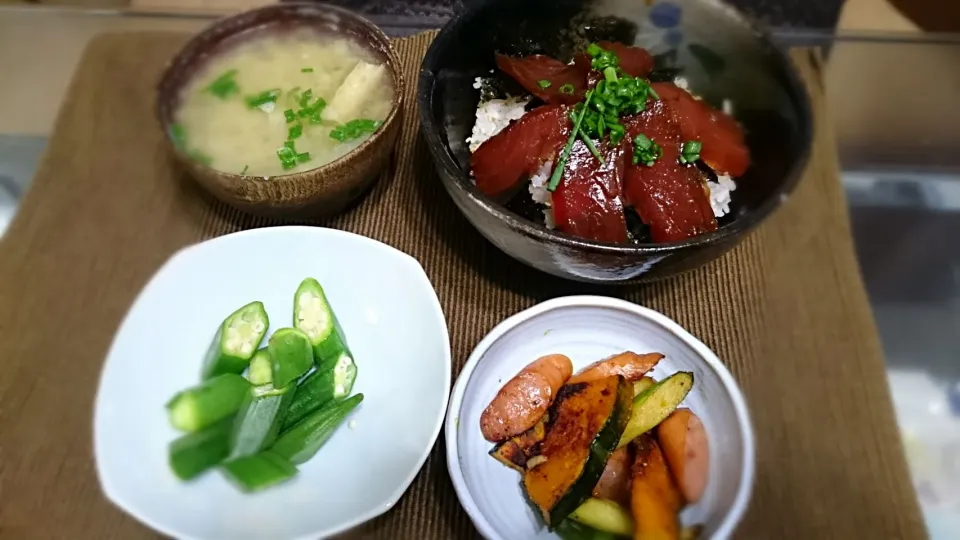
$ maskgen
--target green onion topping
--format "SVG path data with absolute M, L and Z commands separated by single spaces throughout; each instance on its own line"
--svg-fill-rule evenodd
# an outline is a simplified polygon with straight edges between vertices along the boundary
M 308 89 L 301 94 L 299 100 L 299 104 L 301 108 L 307 108 L 312 97 L 312 89 Z
M 608 68 L 617 68 L 619 64 L 619 58 L 614 52 L 603 49 L 594 43 L 591 43 L 587 49 L 588 54 L 592 57 L 591 63 L 591 67 L 595 70 L 603 72 Z
M 314 68 L 310 67 L 303 67 L 305 68 L 301 68 L 301 72 L 304 73 L 312 73 L 314 72 Z
M 587 49 L 589 54 L 593 57 L 592 66 L 602 72 L 604 78 L 598 82 L 594 90 L 595 94 L 594 99 L 585 116 L 583 129 L 587 135 L 593 138 L 601 139 L 609 133 L 611 143 L 615 145 L 621 141 L 625 133 L 625 129 L 619 121 L 620 116 L 638 114 L 645 109 L 648 98 L 654 94 L 648 81 L 641 78 L 636 78 L 622 72 L 618 66 L 620 60 L 615 53 L 603 49 L 595 44 L 591 44 Z
M 246 175 L 247 172 L 249 168 L 249 165 L 245 165 L 245 166 L 241 172 L 240 171 L 240 175 Z
M 194 150 L 188 153 L 188 155 L 192 160 L 197 162 L 206 166 L 210 166 L 212 162 L 212 158 L 209 156 L 198 150 Z
M 186 145 L 186 130 L 181 124 L 175 123 L 170 125 L 169 132 L 170 137 L 175 146 L 181 150 L 184 150 Z
M 354 119 L 333 129 L 330 133 L 330 137 L 341 142 L 358 138 L 367 133 L 374 133 L 384 122 L 367 119 Z
M 293 140 L 301 137 L 303 128 L 302 129 L 302 124 L 297 123 L 290 126 L 288 130 L 288 139 Z
M 555 167 L 547 186 L 548 191 L 553 192 L 558 186 L 564 169 L 572 148 L 574 141 L 578 135 L 582 123 L 588 106 L 595 91 L 591 90 L 586 93 L 586 97 L 583 103 L 584 107 L 580 108 L 571 133 L 565 146 L 561 153 L 559 161 Z
M 297 163 L 297 157 L 298 155 L 296 151 L 293 147 L 292 141 L 286 141 L 282 147 L 276 151 L 278 158 L 280 159 L 283 170 L 288 170 L 294 168 Z
M 550 88 L 549 87 L 553 84 L 548 80 L 544 79 L 540 79 L 537 84 L 542 89 Z
M 575 90 L 575 89 L 573 85 L 569 83 L 564 83 L 566 84 L 561 85 L 559 89 L 558 89 L 560 93 L 570 95 L 574 94 Z
M 637 165 L 642 164 L 646 166 L 652 166 L 656 160 L 662 157 L 662 149 L 657 143 L 653 141 L 644 134 L 640 133 L 633 139 L 634 149 L 632 159 L 632 164 Z
M 283 92 L 279 89 L 270 89 L 251 96 L 247 96 L 245 99 L 249 108 L 257 108 L 269 103 L 275 103 L 281 94 Z
M 297 154 L 297 161 L 302 163 L 310 161 L 311 157 L 309 152 L 303 152 L 305 153 L 301 153 Z
M 680 163 L 689 164 L 696 162 L 700 158 L 700 154 L 702 147 L 702 143 L 699 141 L 695 141 L 691 140 L 684 143 L 681 150 L 681 154 L 679 158 Z
M 235 75 L 238 73 L 238 69 L 231 69 L 218 76 L 205 90 L 220 99 L 226 99 L 239 91 L 239 86 L 234 79 Z
M 295 113 L 292 109 L 285 109 L 284 114 L 285 118 L 288 123 L 295 121 L 297 117 Z

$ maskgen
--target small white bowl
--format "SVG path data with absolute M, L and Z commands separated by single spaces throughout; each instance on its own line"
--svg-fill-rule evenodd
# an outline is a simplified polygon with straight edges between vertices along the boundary
M 479 531 L 489 540 L 553 539 L 558 537 L 543 528 L 522 494 L 520 475 L 487 455 L 493 445 L 484 439 L 479 428 L 479 417 L 502 385 L 531 361 L 548 353 L 561 353 L 570 357 L 576 370 L 596 360 L 624 351 L 660 352 L 665 355 L 651 375 L 659 380 L 678 371 L 693 371 L 694 387 L 683 403 L 700 417 L 707 432 L 710 447 L 709 480 L 702 500 L 680 513 L 684 525 L 704 524 L 702 539 L 724 539 L 730 537 L 748 505 L 754 474 L 754 437 L 744 398 L 728 370 L 706 346 L 666 316 L 632 303 L 607 297 L 573 296 L 547 301 L 515 315 L 500 323 L 482 340 L 470 356 L 455 385 L 445 426 L 448 468 L 459 499 Z
M 406 490 L 425 461 L 438 436 L 448 400 L 451 375 L 451 354 L 445 319 L 433 287 L 415 258 L 368 238 L 336 230 L 310 227 L 278 227 L 253 230 L 221 237 L 188 248 L 174 255 L 154 276 L 136 300 L 119 329 L 103 367 L 94 413 L 95 462 L 102 489 L 111 501 L 138 520 L 164 534 L 181 539 L 278 540 L 327 538 L 388 511 Z M 364 401 L 313 458 L 299 467 L 299 475 L 290 482 L 253 494 L 240 493 L 216 469 L 189 483 L 178 480 L 168 466 L 167 447 L 179 435 L 169 424 L 164 405 L 175 392 L 200 382 L 201 360 L 219 323 L 233 310 L 254 300 L 263 301 L 270 318 L 270 332 L 292 324 L 293 297 L 299 282 L 310 275 L 323 285 L 347 336 L 359 370 L 354 392 L 363 392 Z

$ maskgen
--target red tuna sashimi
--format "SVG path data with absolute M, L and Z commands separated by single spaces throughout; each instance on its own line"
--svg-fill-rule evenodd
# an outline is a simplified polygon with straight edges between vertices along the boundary
M 680 126 L 676 125 L 668 102 L 663 100 L 649 101 L 647 111 L 626 120 L 624 124 L 630 141 L 640 132 L 661 146 L 663 154 L 652 166 L 628 164 L 625 179 L 625 192 L 627 199 L 650 229 L 653 241 L 658 243 L 679 241 L 715 230 L 718 226 L 711 207 L 703 173 L 694 166 L 680 164 L 678 160 L 683 139 Z M 628 147 L 632 153 L 632 143 Z
M 557 229 L 572 235 L 592 240 L 616 243 L 627 242 L 627 232 L 623 206 L 620 198 L 622 181 L 626 165 L 623 145 L 611 147 L 606 141 L 597 148 L 605 160 L 602 166 L 582 140 L 577 139 L 573 146 L 559 185 L 552 195 L 552 205 Z
M 702 144 L 700 159 L 719 174 L 727 174 L 734 177 L 743 175 L 749 166 L 750 160 L 749 151 L 744 141 L 743 133 L 738 123 L 730 116 L 693 97 L 690 93 L 670 83 L 656 83 L 652 86 L 662 99 L 670 102 L 674 119 L 680 126 L 684 140 L 699 140 Z
M 534 55 L 526 57 L 514 57 L 496 54 L 496 62 L 498 67 L 525 88 L 529 92 L 547 103 L 573 104 L 582 100 L 585 90 L 585 79 L 582 73 L 574 66 L 566 64 L 548 56 L 542 55 Z M 573 89 L 572 93 L 565 93 L 560 90 L 565 85 L 570 85 Z M 541 87 L 540 81 L 548 81 L 550 86 Z
M 546 161 L 553 160 L 566 143 L 570 132 L 569 107 L 560 105 L 545 105 L 528 112 L 518 120 L 480 145 L 471 157 L 471 168 L 478 188 L 485 194 L 495 199 L 509 196 L 521 181 L 534 174 Z
M 654 69 L 654 60 L 647 50 L 639 47 L 629 46 L 616 42 L 601 41 L 596 44 L 604 49 L 615 53 L 619 58 L 619 66 L 626 73 L 634 77 L 646 77 Z M 591 57 L 586 52 L 575 55 L 574 64 L 583 75 L 588 78 L 588 88 L 593 86 L 603 77 L 599 72 L 591 72 Z

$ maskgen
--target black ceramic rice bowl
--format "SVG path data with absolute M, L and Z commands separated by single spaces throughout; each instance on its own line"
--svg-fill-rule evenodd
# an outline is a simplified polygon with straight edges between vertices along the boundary
M 812 139 L 812 122 L 808 97 L 788 57 L 775 47 L 762 29 L 729 6 L 710 0 L 655 1 L 649 6 L 638 0 L 577 1 L 571 0 L 490 0 L 477 3 L 458 14 L 442 29 L 425 56 L 419 81 L 418 98 L 422 132 L 446 189 L 468 220 L 489 240 L 512 257 L 548 273 L 580 281 L 618 283 L 653 280 L 687 271 L 717 258 L 738 243 L 744 235 L 768 216 L 795 186 L 806 163 Z M 681 75 L 694 93 L 719 109 L 729 99 L 734 117 L 743 125 L 752 163 L 746 174 L 736 179 L 729 215 L 719 220 L 719 230 L 677 243 L 659 244 L 649 243 L 611 244 L 586 240 L 549 229 L 515 208 L 496 203 L 478 190 L 470 179 L 468 144 L 481 92 L 474 85 L 476 77 L 491 77 L 495 52 L 516 55 L 545 54 L 566 61 L 592 41 L 617 41 L 646 48 L 655 56 L 656 68 L 650 79 L 668 80 Z

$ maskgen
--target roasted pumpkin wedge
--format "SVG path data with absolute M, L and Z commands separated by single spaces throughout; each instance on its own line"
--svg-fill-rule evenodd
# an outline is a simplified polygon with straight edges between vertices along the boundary
M 633 386 L 620 376 L 614 376 L 590 382 L 564 385 L 560 390 L 558 396 L 550 410 L 546 436 L 540 446 L 541 463 L 529 470 L 524 477 L 524 487 L 529 499 L 541 512 L 546 523 L 552 530 L 587 499 L 603 473 L 607 460 L 619 441 L 632 410 Z
M 680 530 L 678 515 L 683 503 L 681 494 L 674 482 L 662 452 L 655 438 L 649 434 L 643 434 L 634 441 L 636 454 L 633 469 L 631 493 L 631 511 L 635 526 L 633 540 L 675 540 L 679 538 Z
M 649 431 L 654 428 L 677 408 L 692 388 L 694 381 L 692 372 L 678 372 L 652 386 L 634 398 L 631 418 L 617 447 L 624 447 L 637 437 Z
M 528 460 L 537 454 L 539 443 L 543 441 L 546 435 L 547 419 L 549 415 L 545 415 L 534 427 L 521 434 L 499 444 L 488 453 L 493 457 L 508 467 L 522 473 L 526 473 Z

